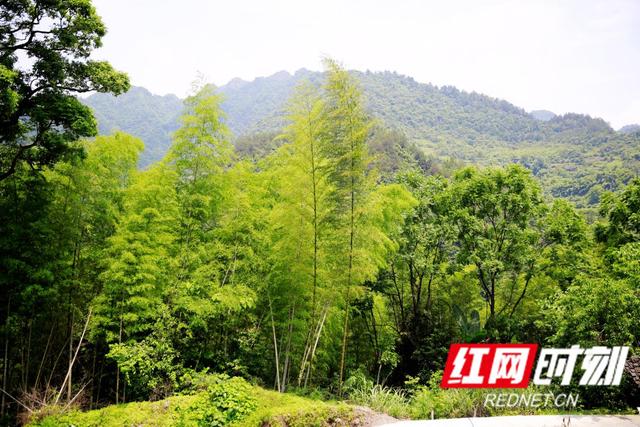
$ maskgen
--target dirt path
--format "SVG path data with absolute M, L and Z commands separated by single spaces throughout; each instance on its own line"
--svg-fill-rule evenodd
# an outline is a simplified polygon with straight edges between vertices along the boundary
M 356 407 L 356 412 L 363 415 L 363 422 L 362 427 L 373 427 L 391 424 L 399 421 L 399 420 L 386 414 L 376 412 L 371 409 L 367 407 L 361 406 Z

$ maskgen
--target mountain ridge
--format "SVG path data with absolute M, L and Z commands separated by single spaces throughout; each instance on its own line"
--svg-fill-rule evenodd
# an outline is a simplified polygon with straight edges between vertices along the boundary
M 614 190 L 640 172 L 640 133 L 617 132 L 603 119 L 581 114 L 547 115 L 544 120 L 507 101 L 474 92 L 467 92 L 454 87 L 420 83 L 411 77 L 392 72 L 349 71 L 359 82 L 369 112 L 381 125 L 399 131 L 431 157 L 443 159 L 452 158 L 463 162 L 484 165 L 521 163 L 530 168 L 551 195 L 570 199 L 579 206 L 590 206 L 598 201 L 602 191 Z M 260 134 L 256 141 L 265 142 L 265 135 L 276 135 L 286 123 L 285 114 L 287 101 L 298 83 L 305 80 L 320 86 L 324 73 L 301 69 L 292 74 L 285 71 L 247 81 L 236 78 L 218 88 L 223 97 L 222 107 L 226 114 L 226 122 L 236 137 Z M 172 132 L 176 130 L 182 102 L 174 95 L 157 96 L 142 88 L 135 88 L 117 98 L 107 95 L 93 95 L 82 100 L 95 110 L 102 134 L 118 129 L 142 138 L 147 147 L 140 161 L 143 167 L 161 158 L 170 145 Z M 252 150 L 265 154 L 265 150 Z

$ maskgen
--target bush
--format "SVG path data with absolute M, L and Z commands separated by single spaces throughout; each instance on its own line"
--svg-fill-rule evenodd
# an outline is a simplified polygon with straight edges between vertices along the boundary
M 140 341 L 132 341 L 120 344 L 111 344 L 107 357 L 115 361 L 126 379 L 127 387 L 127 396 L 133 400 L 159 400 L 170 396 L 175 390 L 178 384 L 178 379 L 184 372 L 184 368 L 180 362 L 180 355 L 173 345 L 170 331 L 177 330 L 176 322 L 165 314 L 157 322 L 152 333 Z
M 484 415 L 483 410 L 483 396 L 478 395 L 478 392 L 467 389 L 436 389 L 426 386 L 420 388 L 414 395 L 410 402 L 410 417 L 416 419 L 428 419 L 432 417 L 439 418 L 455 418 L 477 416 Z
M 225 426 L 244 418 L 256 409 L 257 403 L 253 396 L 252 387 L 244 380 L 238 377 L 230 378 L 225 375 L 209 375 L 206 379 L 206 392 L 198 394 L 194 402 L 183 411 L 178 426 L 182 427 L 203 426 L 210 427 Z
M 362 424 L 362 415 L 357 413 L 352 406 L 339 402 L 329 402 L 313 400 L 288 393 L 281 393 L 251 385 L 241 378 L 190 371 L 181 378 L 183 394 L 173 396 L 161 401 L 153 402 L 133 402 L 125 404 L 111 405 L 104 408 L 85 412 L 73 410 L 64 413 L 60 410 L 52 410 L 47 413 L 43 412 L 31 420 L 30 427 L 45 427 L 68 426 L 97 427 L 145 426 L 152 427 L 189 427 L 214 426 L 253 427 L 258 426 L 269 427 L 307 427 L 348 426 Z
M 350 400 L 358 404 L 370 407 L 374 410 L 399 418 L 428 419 L 432 417 L 437 418 L 456 418 L 461 417 L 487 415 L 483 407 L 484 395 L 483 390 L 453 389 L 440 389 L 441 372 L 434 373 L 427 385 L 417 385 L 416 379 L 410 379 L 406 385 L 408 392 L 375 384 L 362 373 L 358 372 L 344 383 Z

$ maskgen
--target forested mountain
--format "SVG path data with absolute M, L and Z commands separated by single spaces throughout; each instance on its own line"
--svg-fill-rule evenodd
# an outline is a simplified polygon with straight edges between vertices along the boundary
M 183 108 L 182 100 L 174 95 L 158 96 L 141 87 L 133 87 L 128 92 L 118 97 L 101 93 L 96 93 L 82 100 L 93 109 L 101 134 L 109 134 L 116 130 L 120 130 L 134 135 L 142 139 L 145 143 L 145 149 L 140 158 L 140 165 L 146 166 L 162 158 L 167 152 L 171 142 L 171 135 L 178 127 L 178 119 Z
M 441 159 L 450 158 L 464 162 L 485 165 L 524 164 L 540 179 L 547 194 L 570 199 L 580 207 L 593 206 L 603 190 L 614 190 L 640 172 L 640 137 L 636 133 L 616 132 L 602 119 L 579 114 L 555 115 L 548 111 L 535 111 L 530 113 L 505 101 L 473 92 L 460 91 L 454 87 L 418 83 L 414 79 L 391 72 L 380 73 L 352 71 L 362 87 L 367 109 L 382 124 L 402 132 L 428 155 Z M 316 84 L 323 78 L 322 73 L 302 69 L 292 75 L 284 71 L 249 82 L 236 78 L 218 89 L 225 96 L 222 106 L 227 115 L 226 122 L 234 135 L 252 138 L 256 135 L 275 135 L 285 124 L 283 112 L 288 98 L 297 84 L 304 79 Z M 84 101 L 94 109 L 103 132 L 118 128 L 143 139 L 147 147 L 141 159 L 142 167 L 160 159 L 170 143 L 170 133 L 178 127 L 179 100 L 173 96 L 158 97 L 141 88 L 134 88 L 129 93 L 118 98 L 102 94 L 89 97 Z

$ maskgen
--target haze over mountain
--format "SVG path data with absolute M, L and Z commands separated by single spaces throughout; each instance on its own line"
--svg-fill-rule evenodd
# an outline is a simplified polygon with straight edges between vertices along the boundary
M 635 133 L 640 132 L 640 124 L 630 124 L 624 126 L 618 130 L 618 132 L 623 133 Z
M 440 87 L 416 82 L 413 78 L 390 72 L 379 73 L 352 71 L 361 84 L 370 112 L 382 125 L 399 130 L 429 155 L 441 159 L 447 158 L 484 165 L 517 162 L 524 164 L 543 182 L 545 189 L 555 196 L 569 198 L 580 206 L 587 206 L 598 202 L 601 191 L 615 189 L 640 172 L 640 135 L 625 130 L 617 133 L 602 119 L 576 114 L 557 116 L 553 112 L 543 110 L 528 112 L 506 101 L 473 92 L 461 91 L 451 86 Z M 141 138 L 147 145 L 140 162 L 143 167 L 162 158 L 171 142 L 170 135 L 177 127 L 182 102 L 173 95 L 157 96 L 142 88 L 133 88 L 130 92 L 117 98 L 101 94 L 93 95 L 83 100 L 95 110 L 101 134 L 119 129 Z M 304 79 L 318 85 L 323 74 L 302 69 L 292 75 L 284 71 L 249 82 L 236 78 L 218 89 L 224 96 L 223 108 L 227 115 L 227 124 L 236 137 L 258 134 L 271 136 L 260 140 L 265 143 L 285 125 L 284 115 L 287 100 L 298 83 Z
M 546 110 L 535 110 L 530 112 L 530 115 L 534 117 L 535 119 L 543 121 L 548 121 L 556 117 L 556 114 L 550 111 Z
M 132 87 L 128 92 L 116 98 L 109 94 L 96 93 L 83 100 L 87 105 L 91 106 L 99 125 L 99 133 L 108 134 L 115 130 L 121 130 L 141 138 L 145 143 L 145 149 L 140 158 L 141 166 L 146 166 L 162 158 L 166 152 L 171 142 L 171 133 L 177 129 L 180 114 L 183 107 L 182 100 L 174 95 L 159 96 L 153 94 L 143 87 Z

